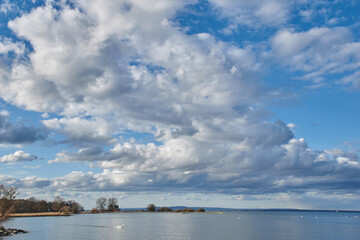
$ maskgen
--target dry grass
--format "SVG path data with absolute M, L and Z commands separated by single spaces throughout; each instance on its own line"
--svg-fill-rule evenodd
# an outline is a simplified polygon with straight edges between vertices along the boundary
M 36 217 L 53 216 L 69 216 L 69 214 L 66 214 L 62 212 L 63 213 L 55 212 L 44 212 L 40 213 L 13 213 L 8 216 L 13 217 Z

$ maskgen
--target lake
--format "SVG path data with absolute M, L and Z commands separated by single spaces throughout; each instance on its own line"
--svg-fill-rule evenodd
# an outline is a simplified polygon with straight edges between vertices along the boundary
M 233 239 L 248 240 L 267 240 L 276 239 L 307 240 L 311 239 L 322 240 L 346 240 L 359 239 L 360 233 L 360 213 L 312 212 L 291 212 L 258 211 L 254 212 L 226 212 L 222 214 L 209 214 L 151 213 L 117 213 L 83 214 L 67 217 L 50 217 L 16 218 L 11 219 L 5 223 L 5 227 L 20 228 L 30 232 L 26 234 L 20 234 L 6 238 L 10 240 L 37 240 L 102 239 L 112 240 L 117 239 L 152 239 L 156 240 L 199 239 L 209 240 L 214 239 L 229 240 Z

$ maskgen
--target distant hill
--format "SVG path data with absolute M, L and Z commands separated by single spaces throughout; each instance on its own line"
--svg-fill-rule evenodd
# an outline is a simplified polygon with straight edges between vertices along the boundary
M 210 207 L 196 207 L 180 206 L 171 206 L 170 208 L 174 210 L 181 209 L 190 208 L 195 210 L 201 208 L 206 209 L 204 210 L 210 212 L 227 211 L 232 211 L 237 209 L 227 208 Z
M 171 206 L 168 208 L 171 208 L 173 210 L 183 209 L 187 209 L 190 208 L 195 210 L 201 208 L 202 208 L 209 212 L 224 211 L 236 211 L 240 209 L 227 208 L 209 207 L 201 207 L 177 206 Z M 147 208 L 121 208 L 122 211 L 136 211 L 147 210 Z M 158 206 L 156 207 L 157 209 L 161 207 L 163 206 Z
M 198 207 L 180 206 L 171 206 L 168 208 L 171 208 L 173 210 L 183 209 L 187 209 L 190 208 L 195 210 L 201 208 L 205 209 L 207 211 L 228 211 L 235 210 L 237 209 L 225 208 L 207 207 Z M 147 210 L 147 208 L 121 208 L 121 211 L 136 211 Z M 156 207 L 157 209 L 159 208 L 163 206 L 158 206 Z
M 210 212 L 217 212 L 238 211 L 266 211 L 285 212 L 360 212 L 360 211 L 356 210 L 327 210 L 307 209 L 275 209 L 277 208 L 271 209 L 245 209 L 229 208 L 209 207 L 199 207 L 179 206 L 170 206 L 169 208 L 174 209 L 172 210 L 185 209 L 190 208 L 195 210 L 201 208 L 205 209 L 205 211 Z M 140 211 L 147 210 L 147 208 L 121 208 L 121 211 Z M 161 207 L 158 206 L 157 209 Z

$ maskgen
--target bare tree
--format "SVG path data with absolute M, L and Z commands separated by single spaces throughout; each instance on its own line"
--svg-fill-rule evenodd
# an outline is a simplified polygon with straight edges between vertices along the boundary
M 118 202 L 117 198 L 111 197 L 108 200 L 108 210 L 111 211 L 115 211 L 119 208 L 118 203 Z
M 102 197 L 101 197 L 97 199 L 96 204 L 96 208 L 100 211 L 104 211 L 106 210 L 107 200 L 106 198 Z
M 150 212 L 155 212 L 156 210 L 156 206 L 154 204 L 150 204 L 147 206 L 147 210 Z
M 68 201 L 66 202 L 67 206 L 69 206 L 71 212 L 76 213 L 80 213 L 78 212 L 84 211 L 84 207 L 79 203 L 73 200 Z
M 16 188 L 14 187 L 6 187 L 2 185 L 0 185 L 0 224 L 8 218 L 10 213 L 14 210 L 14 204 L 13 200 L 14 200 L 18 193 Z
M 66 205 L 65 202 L 64 198 L 63 198 L 59 196 L 58 196 L 52 201 L 51 206 L 52 210 L 55 211 L 59 211 L 60 209 Z

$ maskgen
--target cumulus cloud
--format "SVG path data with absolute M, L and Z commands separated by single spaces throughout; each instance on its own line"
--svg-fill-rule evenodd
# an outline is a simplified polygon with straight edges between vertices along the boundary
M 22 108 L 47 113 L 42 121 L 47 128 L 65 135 L 64 143 L 72 144 L 75 150 L 62 150 L 48 163 L 71 162 L 83 162 L 102 169 L 100 173 L 74 171 L 62 177 L 43 179 L 32 177 L 21 179 L 7 179 L 21 186 L 88 191 L 116 190 L 121 191 L 151 191 L 171 189 L 236 194 L 260 194 L 286 192 L 290 190 L 302 192 L 324 189 L 342 189 L 346 185 L 349 191 L 355 191 L 359 181 L 358 153 L 311 151 L 304 139 L 296 139 L 292 130 L 295 125 L 279 121 L 273 122 L 268 120 L 269 113 L 262 106 L 272 101 L 277 92 L 271 92 L 260 84 L 259 79 L 262 63 L 251 47 L 240 47 L 228 42 L 224 42 L 207 33 L 187 35 L 171 21 L 177 11 L 186 5 L 186 1 L 159 0 L 155 2 L 142 0 L 123 1 L 77 0 L 72 8 L 63 1 L 55 8 L 50 1 L 9 22 L 9 26 L 17 36 L 28 42 L 32 48 L 25 59 L 13 61 L 9 66 L 0 68 L 1 98 Z M 324 28 L 300 32 L 290 29 L 279 30 L 271 40 L 271 55 L 293 70 L 303 70 L 308 78 L 320 78 L 326 71 L 335 73 L 354 69 L 357 62 L 358 43 L 351 41 L 351 32 L 345 28 Z M 223 9 L 235 9 L 228 12 L 236 20 L 236 24 L 252 25 L 258 22 L 263 25 L 280 26 L 286 22 L 289 16 L 289 7 L 287 1 L 215 1 L 211 1 Z M 36 129 L 10 123 L 5 115 L 0 120 L 0 139 L 6 143 L 32 142 L 44 138 Z M 122 137 L 128 131 L 138 135 L 147 134 L 153 137 L 150 143 L 142 144 Z M 341 61 L 349 63 L 344 66 Z
M 0 162 L 3 163 L 10 163 L 23 162 L 36 160 L 38 157 L 34 155 L 30 155 L 29 153 L 25 153 L 24 151 L 20 150 L 12 154 L 7 155 L 0 157 Z
M 1 112 L 0 113 L 0 143 L 9 144 L 25 144 L 32 143 L 36 141 L 45 139 L 47 136 L 47 131 L 44 129 L 32 127 L 29 127 L 19 123 L 13 123 L 9 121 L 8 117 L 8 113 L 4 111 L 3 111 Z
M 291 193 L 300 195 L 318 191 L 324 194 L 356 193 L 360 182 L 359 173 L 360 169 L 358 153 L 335 149 L 328 151 L 312 151 L 303 139 L 292 139 L 288 142 L 274 147 L 251 147 L 245 143 L 224 145 L 218 143 L 210 145 L 203 142 L 197 142 L 190 138 L 183 138 L 172 140 L 161 146 L 126 143 L 117 145 L 108 151 L 100 149 L 82 149 L 74 153 L 64 152 L 58 154 L 55 162 L 72 161 L 91 162 L 91 165 L 100 167 L 104 170 L 98 173 L 74 171 L 62 177 L 44 179 L 33 177 L 21 179 L 10 178 L 5 181 L 17 186 L 35 188 L 39 186 L 46 187 L 42 190 L 71 191 L 121 191 L 125 192 L 144 191 L 162 191 L 173 190 L 235 195 L 240 194 L 251 195 L 260 197 L 265 194 L 274 194 Z
M 99 186 L 106 186 L 113 190 L 129 191 L 128 186 L 143 190 L 156 190 L 160 187 L 186 188 L 198 191 L 205 191 L 236 194 L 254 194 L 277 193 L 291 191 L 302 193 L 316 189 L 320 189 L 325 191 L 338 190 L 356 191 L 356 185 L 360 180 L 357 176 L 360 170 L 358 153 L 350 153 L 339 150 L 325 151 L 312 151 L 303 139 L 293 139 L 286 143 L 272 147 L 266 147 L 252 146 L 245 143 L 224 145 L 219 143 L 210 144 L 196 141 L 190 138 L 179 138 L 165 143 L 161 146 L 125 143 L 116 146 L 108 152 L 100 150 L 83 149 L 74 153 L 65 152 L 59 153 L 53 162 L 86 161 L 91 161 L 93 166 L 104 168 L 103 174 L 93 174 L 77 173 L 72 175 L 86 178 L 89 183 L 86 188 L 105 189 Z M 66 175 L 61 181 L 67 181 Z
M 0 54 L 8 54 L 9 52 L 13 52 L 17 54 L 17 55 L 21 55 L 25 53 L 25 48 L 24 44 L 20 43 L 16 43 L 12 41 L 8 38 L 1 38 L 0 36 Z
M 181 4 L 174 1 L 161 1 L 151 8 L 143 1 L 135 2 L 129 5 L 124 13 L 124 4 L 114 3 L 102 5 L 96 1 L 88 2 L 78 2 L 82 11 L 65 6 L 61 11 L 56 9 L 50 4 L 35 9 L 28 14 L 11 21 L 9 25 L 17 34 L 30 42 L 34 50 L 29 56 L 31 65 L 20 62 L 13 63 L 12 72 L 3 72 L 1 95 L 5 100 L 26 108 L 39 111 L 58 112 L 68 117 L 61 119 L 44 119 L 44 124 L 51 128 L 61 131 L 69 136 L 69 140 L 110 141 L 109 132 L 114 131 L 112 124 L 121 128 L 145 132 L 150 130 L 154 124 L 160 129 L 163 124 L 166 128 L 173 127 L 184 134 L 194 134 L 197 130 L 193 125 L 206 119 L 209 115 L 216 116 L 224 114 L 232 118 L 245 117 L 249 104 L 255 104 L 267 97 L 267 93 L 252 83 L 256 82 L 255 71 L 259 68 L 251 49 L 243 49 L 217 41 L 208 34 L 188 36 L 172 27 L 167 20 Z M 109 17 L 116 10 L 118 17 Z M 29 25 L 38 27 L 29 32 Z M 139 14 L 145 17 L 139 19 Z M 37 25 L 40 18 L 42 23 Z M 237 113 L 232 112 L 236 107 Z
M 51 186 L 51 180 L 34 176 L 30 176 L 23 178 L 15 178 L 7 176 L 1 175 L 0 176 L 0 180 L 4 185 L 9 186 L 14 186 L 20 188 L 36 188 L 34 189 L 49 187 Z
M 112 130 L 111 126 L 106 120 L 101 118 L 91 119 L 87 119 L 76 117 L 71 118 L 64 118 L 58 119 L 56 118 L 44 120 L 42 121 L 45 126 L 49 129 L 54 129 L 59 131 L 68 137 L 64 142 L 76 144 L 92 143 L 107 144 L 113 140 L 112 135 Z

